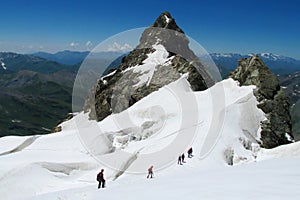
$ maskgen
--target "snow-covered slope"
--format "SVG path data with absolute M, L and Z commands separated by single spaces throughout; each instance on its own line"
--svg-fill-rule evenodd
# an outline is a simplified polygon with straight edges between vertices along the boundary
M 282 153 L 298 144 L 287 145 L 280 150 L 260 150 L 257 144 L 259 140 L 260 121 L 264 119 L 264 115 L 256 106 L 257 102 L 252 92 L 253 86 L 239 87 L 237 83 L 231 79 L 225 80 L 202 92 L 193 92 L 184 74 L 180 79 L 147 96 L 122 113 L 111 115 L 104 120 L 98 123 L 88 120 L 88 114 L 81 113 L 69 121 L 62 123 L 62 132 L 44 136 L 24 137 L 6 137 L 0 138 L 0 194 L 2 199 L 60 199 L 69 200 L 84 199 L 89 200 L 100 199 L 172 199 L 248 199 L 253 197 L 261 199 L 283 199 L 294 199 L 299 185 L 296 178 L 300 173 L 295 167 L 300 163 L 299 152 L 288 158 Z M 100 168 L 105 168 L 105 176 L 107 180 L 107 188 L 101 191 L 97 190 L 96 175 Z M 178 155 L 186 151 L 191 145 L 194 150 L 194 157 L 190 159 L 182 166 L 176 164 Z M 151 180 L 145 180 L 147 169 L 150 165 L 154 165 L 155 178 Z M 269 159 L 273 157 L 278 157 L 282 159 L 259 162 L 254 161 Z M 237 166 L 230 168 L 228 164 Z M 240 165 L 244 163 L 249 163 L 249 165 Z
M 290 200 L 295 199 L 300 196 L 299 187 L 299 181 L 296 177 L 300 174 L 297 167 L 300 163 L 299 157 L 295 158 L 282 158 L 279 160 L 273 160 L 238 166 L 231 168 L 200 170 L 188 162 L 185 166 L 173 166 L 168 173 L 158 173 L 154 179 L 148 180 L 144 177 L 136 177 L 120 180 L 117 182 L 111 182 L 107 188 L 100 191 L 96 189 L 96 184 L 93 186 L 61 191 L 47 194 L 28 199 L 29 200 L 51 200 L 55 199 L 74 200 L 90 200 L 105 199 L 109 200 L 122 199 L 140 200 L 165 199 L 178 199 L 195 200 L 199 199 L 222 200 L 236 200 L 251 199 L 264 200 L 268 199 L 277 200 L 286 199 Z
M 147 168 L 147 166 L 154 165 L 158 168 L 163 168 L 176 161 L 178 155 L 187 150 L 192 145 L 198 157 L 202 160 L 201 164 L 206 163 L 216 165 L 237 164 L 243 162 L 249 162 L 255 158 L 256 140 L 259 140 L 259 123 L 264 119 L 264 115 L 256 106 L 257 102 L 252 93 L 253 86 L 245 87 L 238 87 L 236 82 L 230 79 L 219 83 L 210 89 L 202 92 L 193 92 L 187 80 L 187 76 L 183 76 L 182 78 L 151 94 L 135 104 L 127 110 L 119 114 L 111 115 L 96 125 L 90 124 L 79 129 L 80 136 L 84 143 L 92 154 L 98 159 L 111 167 L 132 172 L 140 172 Z M 79 118 L 75 119 L 81 128 L 84 119 Z M 128 166 L 128 162 L 131 162 L 132 156 L 137 156 L 134 161 Z M 116 172 L 115 177 L 119 176 Z M 108 157 L 106 153 L 110 153 Z
M 175 57 L 173 56 L 169 58 L 168 59 L 169 54 L 168 52 L 163 45 L 153 45 L 153 48 L 156 50 L 152 53 L 148 54 L 148 58 L 144 60 L 142 65 L 139 65 L 131 67 L 132 68 L 128 68 L 122 73 L 130 71 L 132 73 L 138 73 L 143 74 L 139 77 L 140 81 L 138 83 L 133 86 L 133 87 L 140 86 L 146 83 L 147 83 L 147 87 L 149 85 L 153 76 L 155 70 L 157 70 L 156 67 L 162 65 L 171 64 L 167 62 L 169 62 Z

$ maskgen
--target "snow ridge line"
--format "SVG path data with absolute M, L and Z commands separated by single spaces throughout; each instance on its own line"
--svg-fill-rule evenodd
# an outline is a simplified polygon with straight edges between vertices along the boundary
M 1 156 L 10 154 L 22 151 L 22 150 L 31 145 L 31 144 L 35 142 L 35 140 L 39 138 L 41 136 L 33 136 L 27 139 L 22 143 L 13 149 L 2 153 L 0 155 Z
M 114 181 L 123 174 L 126 170 L 127 169 L 128 169 L 133 162 L 138 158 L 138 155 L 140 152 L 144 147 L 142 148 L 130 157 L 121 169 L 121 170 L 118 171 L 113 180 Z

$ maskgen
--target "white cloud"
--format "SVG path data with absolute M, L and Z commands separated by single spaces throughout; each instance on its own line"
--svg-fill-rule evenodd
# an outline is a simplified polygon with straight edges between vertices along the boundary
M 73 42 L 72 41 L 69 45 L 74 48 L 80 45 L 78 44 L 80 43 Z
M 114 42 L 111 46 L 110 44 L 107 50 L 109 51 L 118 52 L 125 52 L 129 51 L 133 49 L 133 47 L 127 43 L 124 43 L 123 45 L 116 42 Z

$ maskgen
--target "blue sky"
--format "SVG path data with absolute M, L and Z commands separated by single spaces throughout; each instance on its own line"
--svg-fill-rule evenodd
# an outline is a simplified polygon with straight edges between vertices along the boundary
M 133 0 L 124 1 L 68 0 L 10 0 L 5 1 L 0 0 L 0 51 L 30 52 L 41 51 L 55 52 L 63 49 L 80 50 L 91 49 L 100 42 L 111 36 L 130 29 L 150 26 L 161 12 L 168 10 L 185 33 L 197 41 L 209 52 L 226 52 L 249 53 L 269 52 L 294 57 L 300 59 L 300 16 L 299 11 L 300 1 L 294 0 L 281 1 L 277 0 L 226 1 L 166 0 L 137 1 Z

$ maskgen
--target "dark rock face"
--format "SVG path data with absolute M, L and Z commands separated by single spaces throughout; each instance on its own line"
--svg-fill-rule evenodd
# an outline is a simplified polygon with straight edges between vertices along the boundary
M 296 141 L 300 141 L 300 83 L 300 71 L 289 75 L 281 75 L 280 74 L 279 79 L 286 92 L 290 99 L 291 106 L 290 111 L 291 109 L 292 126 L 292 130 L 293 136 L 294 136 Z
M 126 109 L 146 96 L 162 87 L 179 79 L 184 74 L 188 74 L 187 78 L 193 90 L 197 91 L 206 89 L 214 84 L 214 81 L 203 66 L 198 58 L 189 48 L 189 41 L 182 31 L 177 25 L 169 13 L 165 12 L 160 15 L 152 26 L 146 29 L 143 33 L 140 39 L 140 43 L 136 48 L 123 58 L 122 62 L 116 70 L 110 74 L 99 79 L 98 82 L 86 103 L 85 107 L 85 111 L 90 111 L 90 117 L 99 121 L 103 119 L 112 113 L 117 113 Z M 94 109 L 89 105 L 95 105 Z
M 272 148 L 284 144 L 291 143 L 290 135 L 292 139 L 291 128 L 291 119 L 289 111 L 289 99 L 282 88 L 280 87 L 279 82 L 276 76 L 267 68 L 262 60 L 257 56 L 252 56 L 254 57 L 240 59 L 236 70 L 228 76 L 238 81 L 242 85 L 255 85 L 254 95 L 255 95 L 259 104 L 256 106 L 259 108 L 266 114 L 267 119 L 261 122 L 261 128 L 262 126 L 261 134 L 262 146 L 266 148 Z
M 154 27 L 158 27 L 163 28 L 174 30 L 181 33 L 184 33 L 182 29 L 176 25 L 175 19 L 173 19 L 170 13 L 166 11 L 167 12 L 162 13 L 157 19 L 152 26 Z

